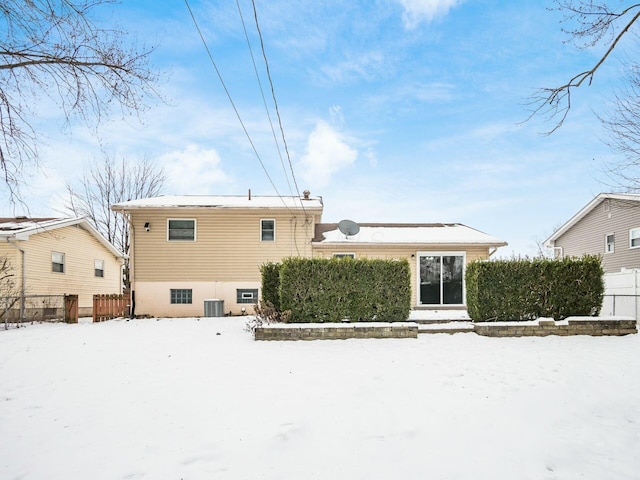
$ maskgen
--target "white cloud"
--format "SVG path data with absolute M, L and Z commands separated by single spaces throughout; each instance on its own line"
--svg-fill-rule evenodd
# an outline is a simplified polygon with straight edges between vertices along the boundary
M 167 177 L 167 190 L 174 194 L 214 194 L 210 187 L 231 182 L 230 176 L 222 170 L 220 155 L 213 149 L 206 149 L 196 145 L 189 145 L 186 149 L 173 151 L 162 155 L 158 160 L 163 166 Z
M 376 51 L 372 51 L 358 56 L 347 54 L 345 61 L 323 66 L 321 69 L 332 84 L 339 83 L 350 83 L 361 80 L 370 81 L 388 74 L 389 68 L 389 62 L 383 53 Z
M 339 171 L 355 162 L 359 153 L 347 144 L 343 136 L 324 121 L 319 121 L 308 139 L 306 151 L 299 164 L 299 169 L 301 176 L 307 183 L 316 187 L 322 187 L 328 185 L 332 176 Z
M 462 0 L 399 0 L 404 10 L 403 16 L 404 24 L 407 29 L 412 29 L 422 22 L 431 22 L 435 17 L 446 15 L 450 9 L 462 3 Z

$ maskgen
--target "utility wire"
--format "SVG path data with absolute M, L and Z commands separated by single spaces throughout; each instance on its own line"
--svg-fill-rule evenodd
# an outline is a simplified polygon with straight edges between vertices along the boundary
M 254 69 L 254 70 L 259 87 L 265 109 L 269 122 L 278 154 L 289 190 L 290 193 L 293 197 L 293 192 L 282 154 L 273 123 L 266 100 L 262 84 L 251 45 L 246 26 L 240 5 L 239 0 L 236 0 L 236 3 L 242 24 L 244 32 Z
M 273 83 L 267 58 L 262 35 L 258 20 L 257 11 L 255 3 L 255 0 L 251 0 L 253 8 L 256 27 L 260 41 L 261 48 L 266 68 L 267 75 L 271 89 L 272 96 L 274 103 L 285 151 L 288 161 L 292 177 L 298 197 L 300 199 L 300 193 L 294 172 L 293 167 L 286 140 L 276 97 Z M 302 202 L 301 205 L 306 217 L 307 217 L 307 213 Z
M 285 207 L 292 213 L 284 199 L 280 194 L 265 166 L 250 136 L 235 104 L 225 83 L 209 48 L 196 20 L 188 0 L 185 0 L 185 3 L 198 33 L 204 46 L 210 60 L 229 100 L 232 106 L 250 144 L 264 172 L 275 191 Z

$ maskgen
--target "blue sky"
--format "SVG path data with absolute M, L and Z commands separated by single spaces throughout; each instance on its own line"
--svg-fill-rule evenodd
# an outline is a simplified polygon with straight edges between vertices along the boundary
M 594 114 L 605 108 L 622 68 L 614 59 L 597 75 L 593 85 L 574 94 L 573 108 L 565 125 L 551 137 L 540 134 L 552 125 L 538 118 L 522 123 L 528 116 L 527 100 L 538 87 L 556 86 L 596 62 L 600 48 L 578 51 L 561 31 L 562 13 L 548 10 L 552 1 L 442 0 L 335 0 L 317 1 L 254 0 L 290 156 L 300 193 L 305 189 L 324 198 L 326 222 L 348 218 L 358 222 L 460 222 L 510 242 L 501 255 L 536 253 L 536 240 L 542 240 L 601 191 L 611 191 L 603 171 L 612 154 L 601 140 L 606 135 Z M 64 129 L 56 107 L 43 102 L 37 126 L 45 133 L 40 150 L 42 164 L 37 171 L 27 172 L 23 194 L 33 215 L 55 215 L 65 197 L 65 181 L 74 182 L 104 152 L 135 161 L 146 157 L 164 167 L 168 177 L 164 194 L 239 194 L 272 195 L 276 193 L 264 172 L 223 89 L 183 1 L 129 0 L 104 12 L 135 36 L 139 43 L 157 46 L 151 62 L 162 72 L 161 90 L 166 101 L 153 103 L 141 120 L 115 116 L 100 127 L 99 136 L 78 124 Z M 192 9 L 224 81 L 268 173 L 282 196 L 291 194 L 266 113 L 235 0 L 189 0 Z M 250 1 L 239 1 L 273 122 L 277 125 Z

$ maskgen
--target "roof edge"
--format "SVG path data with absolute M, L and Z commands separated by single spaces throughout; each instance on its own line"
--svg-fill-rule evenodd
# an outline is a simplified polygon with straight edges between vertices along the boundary
M 590 202 L 581 209 L 543 242 L 543 245 L 549 248 L 553 247 L 556 240 L 576 224 L 589 213 L 602 201 L 606 199 L 620 200 L 635 201 L 640 202 L 640 194 L 603 193 L 600 193 L 593 198 Z
M 106 248 L 115 256 L 124 260 L 128 257 L 113 245 L 90 223 L 86 217 L 72 217 L 70 218 L 52 219 L 48 221 L 46 225 L 38 225 L 27 227 L 21 230 L 15 231 L 11 234 L 2 235 L 2 237 L 9 238 L 15 238 L 16 240 L 25 241 L 32 235 L 43 233 L 61 228 L 77 225 L 91 234 Z

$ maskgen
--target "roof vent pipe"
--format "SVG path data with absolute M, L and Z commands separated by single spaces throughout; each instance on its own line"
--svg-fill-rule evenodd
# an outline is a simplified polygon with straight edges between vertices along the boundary
M 250 202 L 251 198 L 251 189 L 248 189 L 248 199 Z
M 305 200 L 309 200 L 310 196 L 310 191 L 308 190 L 304 190 L 303 193 L 303 197 Z

